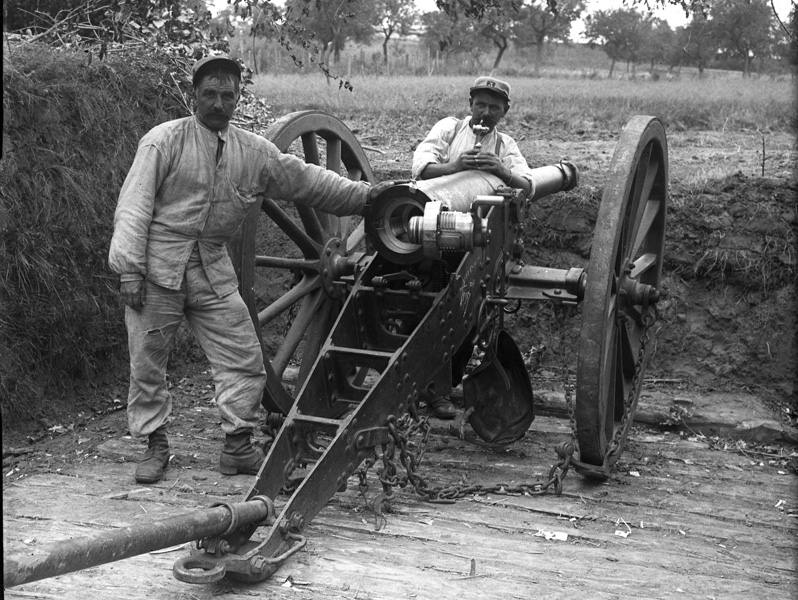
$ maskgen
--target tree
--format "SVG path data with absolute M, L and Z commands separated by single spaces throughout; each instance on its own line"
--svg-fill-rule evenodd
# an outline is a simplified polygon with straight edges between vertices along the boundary
M 703 77 L 706 68 L 717 52 L 717 43 L 714 36 L 711 24 L 706 15 L 699 12 L 693 14 L 692 20 L 685 26 L 677 30 L 677 43 L 681 46 L 682 52 L 689 62 L 697 67 L 699 72 L 699 78 Z
M 651 29 L 652 17 L 643 15 L 634 9 L 617 9 L 612 11 L 599 11 L 592 15 L 588 15 L 585 21 L 585 35 L 591 45 L 599 44 L 612 61 L 609 76 L 612 77 L 615 61 L 622 60 L 633 65 L 641 60 Z
M 585 6 L 583 0 L 563 0 L 557 3 L 556 12 L 552 11 L 548 4 L 542 0 L 533 0 L 533 4 L 523 6 L 518 20 L 513 29 L 513 38 L 516 44 L 522 47 L 529 47 L 533 46 L 536 48 L 535 73 L 539 73 L 543 60 L 544 44 L 556 40 L 568 42 L 573 22 L 580 18 Z
M 388 63 L 388 46 L 390 39 L 394 33 L 401 35 L 407 35 L 409 32 L 418 15 L 415 5 L 414 0 L 378 0 L 375 4 L 375 9 L 378 21 L 381 27 L 383 34 L 383 61 L 386 66 Z
M 714 35 L 721 53 L 742 60 L 744 77 L 750 76 L 752 60 L 757 57 L 764 57 L 769 53 L 773 37 L 773 21 L 770 7 L 767 0 L 715 0 L 710 11 Z
M 287 0 L 285 14 L 287 19 L 295 23 L 299 31 L 304 30 L 311 33 L 314 41 L 318 42 L 318 59 L 321 64 L 329 64 L 331 54 L 335 63 L 339 63 L 340 53 L 349 39 L 358 42 L 368 42 L 374 34 L 371 24 L 374 19 L 374 4 L 367 0 Z
M 672 51 L 676 43 L 676 37 L 674 32 L 666 21 L 656 18 L 652 18 L 649 22 L 649 30 L 643 32 L 647 40 L 642 49 L 641 58 L 650 63 L 650 72 L 654 74 L 655 69 L 657 64 L 672 64 L 671 59 Z
M 259 75 L 258 52 L 255 44 L 259 38 L 268 38 L 269 34 L 272 30 L 273 18 L 271 12 L 265 12 L 263 8 L 253 5 L 239 5 L 232 8 L 238 12 L 238 15 L 248 23 L 249 29 L 248 35 L 251 39 L 251 45 L 249 50 L 251 66 L 255 75 Z M 227 23 L 231 25 L 230 21 L 229 8 L 219 14 L 219 18 L 227 13 Z M 231 32 L 230 37 L 235 35 Z
M 509 47 L 513 26 L 518 14 L 518 0 L 501 0 L 497 5 L 486 9 L 482 17 L 474 23 L 475 31 L 498 50 L 492 68 L 497 69 L 505 52 Z
M 469 51 L 472 46 L 467 42 L 474 37 L 474 28 L 472 20 L 455 11 L 448 13 L 440 11 L 424 13 L 421 17 L 422 26 L 424 31 L 422 38 L 427 46 L 434 52 L 446 55 Z
M 135 2 L 123 0 L 5 0 L 3 4 L 4 31 L 28 30 L 39 39 L 54 39 L 63 44 L 101 44 L 100 57 L 104 55 L 105 46 L 110 42 L 124 43 L 132 38 L 141 39 L 150 37 L 157 45 L 195 44 L 203 40 L 211 15 L 203 0 L 150 0 Z
M 783 28 L 789 40 L 784 50 L 784 56 L 787 60 L 788 64 L 794 69 L 798 66 L 798 7 L 793 3 L 789 19 L 790 25 L 790 29 Z M 793 70 L 793 75 L 796 73 Z

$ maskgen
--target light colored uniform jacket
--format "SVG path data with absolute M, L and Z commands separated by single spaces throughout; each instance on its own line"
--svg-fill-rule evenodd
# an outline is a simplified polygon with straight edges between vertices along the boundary
M 474 148 L 476 137 L 469 123 L 470 117 L 458 120 L 454 117 L 446 117 L 435 124 L 413 153 L 412 178 L 419 178 L 427 164 L 445 164 L 454 160 L 462 154 Z M 533 192 L 535 187 L 531 170 L 513 138 L 494 129 L 482 141 L 482 151 L 496 153 L 504 164 L 512 173 L 529 181 Z
M 121 190 L 114 218 L 114 232 L 110 246 L 109 263 L 112 270 L 127 279 L 145 278 L 165 288 L 178 290 L 182 284 L 187 261 L 197 251 L 214 292 L 221 297 L 237 290 L 237 280 L 225 244 L 238 229 L 257 194 L 264 193 L 267 197 L 295 201 L 337 215 L 361 214 L 367 200 L 369 187 L 360 182 L 350 181 L 326 169 L 305 163 L 296 157 L 282 153 L 270 142 L 264 138 L 231 125 L 217 133 L 204 126 L 195 116 L 166 122 L 155 127 L 141 139 L 134 161 Z M 215 160 L 220 138 L 224 143 L 220 161 Z

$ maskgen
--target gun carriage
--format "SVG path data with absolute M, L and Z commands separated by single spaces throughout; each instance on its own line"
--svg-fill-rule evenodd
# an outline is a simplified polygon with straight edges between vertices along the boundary
M 403 481 L 394 473 L 382 473 L 383 493 L 375 503 L 390 495 L 393 485 L 411 483 L 431 500 L 439 500 L 414 473 L 416 456 L 409 456 L 401 428 L 418 422 L 418 404 L 449 392 L 462 381 L 468 422 L 485 444 L 507 444 L 525 435 L 534 418 L 532 388 L 521 353 L 503 326 L 522 301 L 547 301 L 562 306 L 580 306 L 582 315 L 574 396 L 566 389 L 574 440 L 561 444 L 549 480 L 533 491 L 558 490 L 570 466 L 588 478 L 606 478 L 623 449 L 635 411 L 651 346 L 662 272 L 668 189 L 667 144 L 663 126 L 657 118 L 640 116 L 630 119 L 618 140 L 601 202 L 587 268 L 556 269 L 524 264 L 523 226 L 531 201 L 577 186 L 578 169 L 568 162 L 534 169 L 536 188 L 530 199 L 488 173 L 468 172 L 430 180 L 394 182 L 369 203 L 360 223 L 296 205 L 298 220 L 272 199 L 260 199 L 231 249 L 243 296 L 259 331 L 282 318 L 288 323 L 277 348 L 263 348 L 269 378 L 263 401 L 277 432 L 264 463 L 242 503 L 214 505 L 206 511 L 53 546 L 34 556 L 7 557 L 4 566 L 5 585 L 16 585 L 195 540 L 194 551 L 176 562 L 173 574 L 182 581 L 205 584 L 227 576 L 242 581 L 263 581 L 306 544 L 302 531 L 335 493 L 346 488 L 349 479 L 398 449 L 408 473 Z M 304 111 L 279 118 L 265 134 L 283 151 L 299 151 L 307 162 L 345 173 L 351 180 L 375 181 L 363 148 L 343 123 L 320 111 Z M 259 244 L 278 227 L 293 247 L 292 256 L 264 256 Z M 264 303 L 265 289 L 275 290 L 274 269 L 291 275 L 293 286 Z M 292 363 L 299 363 L 291 395 L 282 382 Z M 476 356 L 482 360 L 476 368 L 467 369 Z

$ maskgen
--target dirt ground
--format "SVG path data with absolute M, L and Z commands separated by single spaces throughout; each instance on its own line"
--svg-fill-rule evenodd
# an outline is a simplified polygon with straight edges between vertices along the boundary
M 629 448 L 611 481 L 598 488 L 571 474 L 563 497 L 476 496 L 451 507 L 425 504 L 406 490 L 398 500 L 388 528 L 378 535 L 355 492 L 337 495 L 308 530 L 314 544 L 276 578 L 252 588 L 225 585 L 186 588 L 168 574 L 176 554 L 151 555 L 6 591 L 6 598 L 78 598 L 91 585 L 104 598 L 300 597 L 305 598 L 473 598 L 542 596 L 740 598 L 791 598 L 798 589 L 796 475 L 795 316 L 796 147 L 790 134 L 766 133 L 763 177 L 762 135 L 754 132 L 669 132 L 672 204 L 685 208 L 669 222 L 662 322 L 641 405 L 643 413 L 664 397 L 663 411 L 635 426 Z M 124 416 L 127 373 L 122 369 L 73 393 L 70 410 L 57 411 L 29 426 L 3 435 L 4 553 L 139 520 L 145 515 L 171 515 L 246 491 L 248 478 L 220 478 L 214 467 L 222 437 L 213 405 L 213 388 L 206 362 L 193 349 L 186 360 L 174 361 L 169 380 L 175 397 L 174 456 L 167 479 L 154 487 L 136 486 L 130 474 L 142 444 L 129 439 Z M 535 208 L 527 248 L 530 259 L 555 267 L 586 265 L 595 211 L 616 139 L 613 132 L 587 131 L 577 139 L 559 140 L 555 131 L 510 130 L 534 166 L 570 159 L 581 169 L 581 193 L 544 198 Z M 499 453 L 472 447 L 450 437 L 444 423 L 437 423 L 428 469 L 442 479 L 479 479 L 486 474 L 512 479 L 541 476 L 551 464 L 551 445 L 567 436 L 567 423 L 557 408 L 559 358 L 544 359 L 533 376 L 540 413 L 525 441 Z M 426 128 L 364 122 L 348 123 L 369 151 L 378 180 L 407 178 L 410 154 Z M 531 308 L 520 312 L 511 330 L 522 349 L 557 345 L 546 314 Z M 718 401 L 740 410 L 731 421 L 719 413 Z M 694 431 L 697 413 L 718 428 Z M 560 545 L 545 532 L 567 531 L 571 537 Z M 568 326 L 570 341 L 578 330 L 578 319 Z
M 798 229 L 798 190 L 795 136 L 785 133 L 668 131 L 671 210 L 667 226 L 663 290 L 667 297 L 659 304 L 661 324 L 656 351 L 647 371 L 650 377 L 680 380 L 685 387 L 697 389 L 757 390 L 776 411 L 794 423 L 798 406 L 795 386 L 797 355 L 795 278 L 798 265 L 795 233 Z M 532 166 L 554 164 L 563 158 L 574 162 L 580 170 L 580 189 L 542 199 L 534 205 L 526 239 L 527 263 L 559 268 L 586 267 L 596 212 L 619 132 L 592 130 L 577 133 L 577 139 L 563 139 L 562 132 L 533 130 L 521 126 L 509 129 Z M 424 130 L 402 129 L 381 138 L 370 134 L 363 125 L 363 143 L 385 152 L 372 155 L 377 178 L 407 178 L 406 166 Z M 548 322 L 538 320 L 536 306 L 522 308 L 519 323 L 508 325 L 522 350 L 542 344 L 552 346 Z M 576 321 L 569 339 L 575 341 Z

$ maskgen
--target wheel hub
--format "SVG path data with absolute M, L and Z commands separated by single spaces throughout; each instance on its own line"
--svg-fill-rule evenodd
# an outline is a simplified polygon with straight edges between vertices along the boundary
M 320 279 L 322 287 L 327 296 L 338 299 L 345 298 L 347 291 L 346 285 L 340 278 L 354 273 L 354 266 L 348 259 L 349 256 L 344 243 L 340 238 L 333 237 L 328 240 L 322 251 L 320 259 Z

